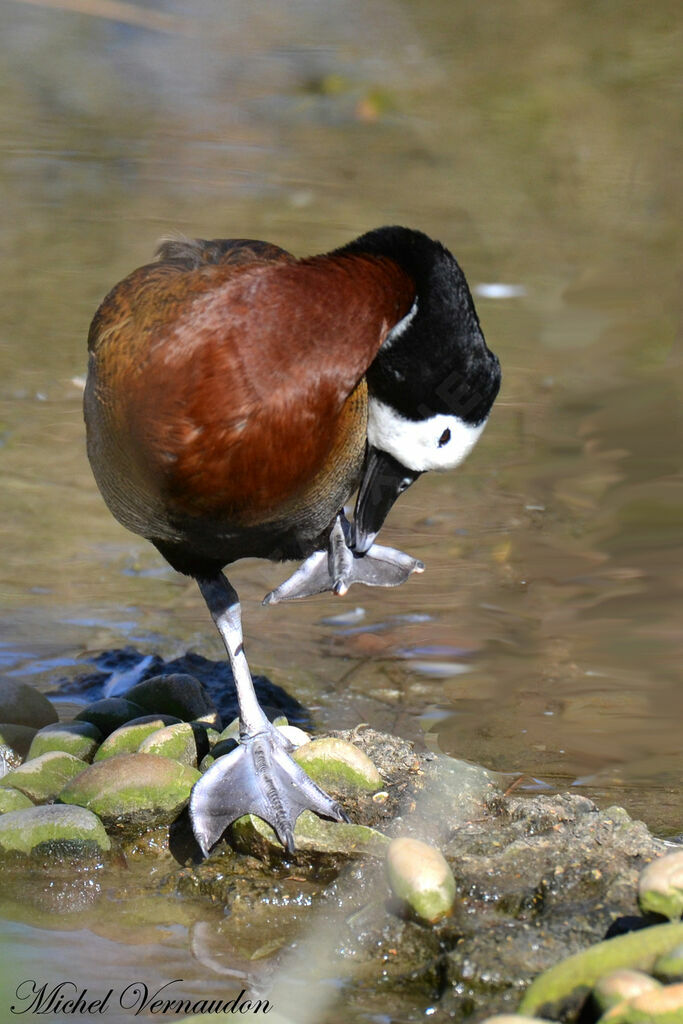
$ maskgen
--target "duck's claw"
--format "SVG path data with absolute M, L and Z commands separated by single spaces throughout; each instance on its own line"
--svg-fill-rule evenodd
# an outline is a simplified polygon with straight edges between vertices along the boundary
M 195 785 L 190 798 L 190 817 L 195 837 L 205 856 L 230 824 L 242 815 L 253 813 L 270 824 L 287 851 L 294 851 L 294 826 L 301 811 L 309 809 L 323 816 L 340 821 L 349 820 L 342 808 L 310 779 L 304 771 L 286 752 L 292 747 L 274 726 L 254 735 L 243 737 L 233 751 L 217 759 Z
M 363 554 L 359 554 L 347 545 L 342 523 L 338 520 L 330 535 L 328 551 L 316 551 L 284 582 L 266 595 L 262 604 L 273 604 L 315 595 L 331 590 L 336 596 L 343 596 L 354 583 L 360 583 L 370 586 L 392 587 L 402 585 L 413 572 L 420 573 L 424 571 L 424 563 L 396 549 L 374 544 Z

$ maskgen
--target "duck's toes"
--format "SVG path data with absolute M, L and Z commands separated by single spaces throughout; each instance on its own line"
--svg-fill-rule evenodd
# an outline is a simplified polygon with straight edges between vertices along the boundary
M 317 551 L 305 561 L 296 572 L 264 598 L 263 604 L 272 604 L 316 595 L 328 590 L 342 597 L 355 582 L 370 586 L 395 587 L 405 582 L 411 574 L 424 572 L 424 563 L 398 550 L 374 544 L 363 556 L 354 554 L 333 572 L 331 572 L 327 552 Z
M 289 853 L 294 850 L 294 827 L 299 814 L 306 808 L 333 820 L 348 821 L 347 816 L 338 803 L 321 790 L 288 755 L 281 734 L 272 727 L 265 731 L 243 738 L 236 749 L 217 759 L 193 788 L 190 801 L 190 817 L 194 833 L 205 857 L 231 823 L 244 814 L 253 813 L 270 824 Z

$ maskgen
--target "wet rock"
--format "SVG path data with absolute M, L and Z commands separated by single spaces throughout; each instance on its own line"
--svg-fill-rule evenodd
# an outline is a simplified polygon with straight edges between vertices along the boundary
M 238 745 L 238 739 L 232 738 L 220 739 L 201 760 L 199 766 L 202 773 L 206 771 L 214 762 L 218 758 L 232 752 Z
M 358 857 L 365 854 L 377 857 L 383 856 L 389 842 L 387 838 L 375 830 L 365 826 L 325 820 L 309 811 L 303 811 L 297 820 L 294 833 L 296 852 L 292 855 L 295 860 L 310 854 L 329 855 L 344 859 Z M 230 842 L 235 849 L 267 862 L 279 861 L 285 855 L 285 851 L 271 826 L 256 816 L 249 814 L 235 821 L 229 831 Z
M 208 752 L 209 744 L 206 732 L 199 724 L 181 722 L 176 724 L 171 724 L 149 735 L 139 746 L 139 752 L 167 757 L 190 767 L 196 768 L 198 763 Z
M 29 760 L 51 751 L 59 751 L 67 753 L 85 762 L 91 762 L 96 751 L 102 740 L 102 734 L 96 726 L 89 722 L 82 721 L 78 722 L 58 723 L 44 727 L 36 733 L 32 740 L 27 760 Z
M 111 842 L 101 822 L 96 815 L 79 807 L 68 807 L 61 805 L 50 805 L 8 812 L 0 818 L 0 854 L 32 854 L 61 859 L 91 858 L 111 850 Z
M 56 692 L 63 696 L 70 694 L 87 695 L 90 700 L 98 699 L 115 677 L 119 678 L 127 672 L 139 673 L 139 679 L 144 680 L 160 675 L 187 674 L 199 680 L 218 710 L 224 722 L 228 722 L 239 713 L 234 683 L 227 657 L 215 662 L 191 652 L 169 662 L 164 662 L 157 655 L 150 658 L 131 648 L 101 652 L 91 659 L 96 668 L 78 677 L 66 679 L 59 682 Z M 309 717 L 305 708 L 282 688 L 264 677 L 256 675 L 252 677 L 259 702 L 269 717 L 284 713 L 290 722 L 307 727 L 309 723 Z M 139 672 L 142 662 L 146 666 Z M 162 711 L 160 707 L 151 711 Z
M 232 739 L 239 742 L 240 730 L 240 721 L 239 717 L 235 717 L 230 722 L 220 733 L 217 742 L 219 742 Z
M 0 779 L 9 772 L 18 767 L 23 763 L 23 758 L 19 755 L 15 749 L 5 744 L 0 744 Z
M 192 786 L 199 777 L 198 771 L 165 758 L 143 753 L 118 755 L 91 765 L 61 791 L 60 798 L 64 803 L 83 806 L 97 814 L 108 828 L 117 827 L 128 833 L 157 825 L 170 823 L 177 817 L 188 801 Z
M 23 793 L 16 789 L 0 788 L 0 814 L 4 814 L 8 812 L 33 807 L 33 802 Z
M 136 752 L 147 737 L 169 725 L 179 722 L 179 719 L 170 716 L 156 714 L 158 715 L 146 715 L 130 720 L 113 731 L 102 743 L 95 756 L 94 761 L 100 761 L 120 754 Z
M 30 726 L 8 723 L 1 723 L 0 728 L 0 749 L 5 750 L 5 759 L 11 762 L 11 767 L 15 767 L 25 759 L 28 754 L 32 740 L 38 730 Z
M 388 880 L 394 894 L 420 918 L 429 923 L 434 923 L 451 913 L 456 894 L 455 881 L 451 869 L 440 851 L 419 840 L 402 837 L 393 840 L 388 847 L 386 862 Z
M 295 726 L 290 725 L 286 723 L 277 727 L 296 749 L 308 743 L 311 739 L 310 735 L 303 730 Z
M 0 683 L 0 721 L 11 724 L 22 725 L 39 729 L 58 720 L 58 715 L 53 705 L 42 693 L 26 683 L 4 678 Z
M 359 791 L 369 793 L 373 793 L 383 788 L 383 780 L 372 761 L 360 748 L 345 740 L 334 737 L 327 737 L 311 741 L 293 751 L 292 757 L 317 784 L 334 796 L 342 797 Z
M 683 924 L 666 924 L 641 929 L 600 942 L 559 962 L 536 978 L 525 994 L 519 1007 L 520 1013 L 548 1012 L 553 1017 L 558 1013 L 566 1013 L 568 1004 L 574 999 L 579 1004 L 582 996 L 588 988 L 593 988 L 602 976 L 618 968 L 632 968 L 649 972 L 658 956 L 674 948 L 683 938 Z M 657 992 L 652 991 L 632 1000 L 657 998 Z M 618 1008 L 608 1011 L 608 1017 Z
M 183 721 L 196 721 L 215 729 L 221 729 L 220 716 L 213 702 L 199 680 L 190 675 L 178 673 L 169 675 L 158 675 L 139 683 L 126 692 L 126 697 L 152 712 L 172 715 Z
M 639 879 L 638 888 L 639 905 L 644 912 L 653 912 L 663 915 L 673 921 L 679 919 L 683 913 L 683 850 L 679 850 L 655 861 L 645 869 Z
M 75 721 L 87 721 L 96 726 L 104 737 L 108 737 L 113 732 L 121 726 L 130 721 L 145 715 L 145 710 L 139 705 L 127 699 L 119 697 L 104 698 L 88 705 L 75 716 Z
M 516 1014 L 500 1014 L 494 1016 L 485 1018 L 480 1024 L 538 1024 L 539 1021 L 543 1024 L 543 1018 L 523 1016 Z
M 604 1013 L 612 1007 L 639 994 L 661 987 L 657 981 L 643 972 L 624 968 L 609 972 L 599 979 L 593 990 L 593 998 L 599 1010 Z
M 683 942 L 668 952 L 659 956 L 655 962 L 653 969 L 653 974 L 658 978 L 666 982 L 683 982 Z
M 611 1024 L 679 1024 L 683 1019 L 683 984 L 660 987 L 659 989 L 643 993 L 615 1006 L 599 1020 Z
M 59 751 L 50 751 L 28 761 L 5 776 L 0 782 L 0 787 L 6 787 L 18 790 L 36 803 L 43 803 L 57 798 L 66 783 L 82 772 L 86 766 L 83 761 L 67 753 Z

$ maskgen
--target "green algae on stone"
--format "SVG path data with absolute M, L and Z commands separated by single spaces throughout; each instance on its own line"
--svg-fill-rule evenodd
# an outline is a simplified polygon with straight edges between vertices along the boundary
M 152 712 L 168 714 L 188 722 L 194 720 L 218 730 L 222 727 L 219 714 L 213 702 L 199 680 L 189 674 L 175 673 L 167 675 L 159 675 L 143 681 L 126 691 L 126 697 Z
M 328 854 L 351 858 L 366 855 L 383 857 L 389 842 L 388 838 L 376 830 L 366 826 L 326 820 L 319 817 L 311 811 L 305 810 L 298 817 L 294 831 L 295 848 L 298 853 Z M 256 815 L 248 814 L 236 820 L 229 830 L 230 843 L 235 849 L 267 861 L 282 856 L 285 851 L 271 826 Z
M 59 751 L 67 753 L 85 762 L 90 762 L 102 740 L 102 734 L 98 728 L 90 722 L 83 721 L 77 722 L 70 722 L 58 723 L 44 727 L 36 733 L 32 740 L 27 759 L 30 760 L 50 751 Z
M 26 683 L 4 678 L 0 683 L 0 721 L 39 729 L 58 720 L 58 714 L 51 702 L 39 691 Z
M 291 756 L 319 786 L 335 795 L 344 795 L 360 792 L 373 793 L 383 788 L 383 781 L 374 764 L 364 752 L 348 741 L 332 737 L 326 737 L 313 740 L 297 748 Z
M 0 780 L 0 787 L 16 789 L 23 793 L 35 803 L 41 803 L 56 799 L 67 782 L 84 771 L 87 766 L 82 760 L 62 751 L 49 751 L 25 763 L 11 772 Z
M 25 854 L 38 853 L 61 857 L 65 856 L 80 856 L 91 857 L 110 850 L 111 842 L 101 822 L 96 815 L 82 808 L 55 804 L 12 811 L 0 817 L 0 852 L 4 854 Z
M 147 737 L 168 725 L 178 722 L 180 720 L 172 716 L 158 714 L 156 715 L 145 715 L 131 720 L 118 727 L 103 741 L 94 758 L 95 763 L 120 754 L 137 752 L 141 744 Z
M 200 726 L 185 722 L 179 722 L 160 729 L 145 738 L 138 748 L 140 753 L 146 753 L 170 758 L 190 767 L 196 768 L 198 760 L 198 745 L 204 740 L 203 744 L 202 757 L 208 750 L 208 740 L 205 733 L 202 738 Z
M 447 862 L 439 850 L 417 839 L 401 837 L 392 840 L 387 851 L 386 867 L 388 880 L 394 894 L 407 905 L 419 918 L 433 924 L 451 913 L 456 894 L 455 880 Z
M 192 786 L 200 776 L 198 771 L 169 759 L 144 753 L 119 755 L 93 764 L 63 789 L 59 797 L 64 803 L 75 804 L 88 808 L 99 816 L 107 827 L 137 828 L 170 823 L 177 817 L 188 801 Z
M 85 706 L 75 717 L 74 721 L 87 721 L 96 726 L 104 737 L 108 737 L 114 731 L 129 721 L 145 716 L 146 712 L 144 708 L 127 699 L 120 697 L 113 697 L 100 699 Z
M 653 912 L 663 915 L 673 921 L 679 919 L 683 913 L 683 850 L 678 850 L 654 861 L 645 868 L 640 876 L 638 886 L 638 897 L 640 908 L 644 913 Z
M 519 1013 L 533 1013 L 546 1005 L 562 1003 L 576 991 L 587 987 L 592 988 L 603 975 L 618 968 L 627 967 L 647 971 L 651 970 L 658 956 L 674 948 L 683 941 L 683 923 L 671 923 L 652 926 L 608 939 L 571 956 L 550 968 L 535 979 L 527 990 L 519 1006 Z
M 600 978 L 593 989 L 592 996 L 598 1008 L 604 1013 L 612 1007 L 643 992 L 652 990 L 660 987 L 660 983 L 644 972 L 624 968 L 612 971 Z
M 29 808 L 34 806 L 33 802 L 23 793 L 19 789 L 0 788 L 0 814 L 4 814 L 12 811 Z
M 12 752 L 12 760 L 15 766 L 27 757 L 33 739 L 37 732 L 36 728 L 29 726 L 2 722 L 0 726 L 0 748 L 7 749 Z
M 615 1006 L 600 1018 L 600 1023 L 611 1024 L 680 1024 L 683 1019 L 683 984 L 677 984 L 660 987 L 633 997 Z
M 666 982 L 683 982 L 683 943 L 658 957 L 653 967 L 653 974 L 659 979 Z

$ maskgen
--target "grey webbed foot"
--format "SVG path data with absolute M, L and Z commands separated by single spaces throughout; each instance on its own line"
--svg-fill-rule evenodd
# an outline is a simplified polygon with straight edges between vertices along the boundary
M 338 517 L 330 535 L 328 551 L 316 551 L 286 580 L 263 598 L 263 604 L 272 604 L 316 595 L 329 590 L 338 596 L 343 596 L 353 583 L 361 583 L 369 586 L 392 587 L 403 584 L 413 572 L 420 573 L 424 570 L 424 563 L 398 550 L 373 543 L 365 554 L 359 554 L 347 545 L 347 533 L 343 527 L 348 525 Z
M 288 754 L 291 745 L 274 726 L 269 725 L 264 731 L 242 737 L 237 748 L 216 760 L 192 789 L 190 804 L 190 816 L 193 830 L 205 857 L 230 824 L 242 815 L 253 813 L 270 824 L 289 853 L 294 850 L 294 826 L 299 815 L 305 808 L 338 821 L 349 821 L 339 804 L 320 789 Z

